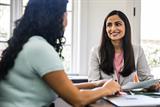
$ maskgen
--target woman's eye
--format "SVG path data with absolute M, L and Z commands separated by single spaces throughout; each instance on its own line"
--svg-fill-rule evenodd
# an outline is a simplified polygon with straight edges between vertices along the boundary
M 119 23 L 115 23 L 116 26 L 121 26 L 123 24 Z
M 109 23 L 108 22 L 107 27 L 111 27 L 112 25 L 113 24 Z

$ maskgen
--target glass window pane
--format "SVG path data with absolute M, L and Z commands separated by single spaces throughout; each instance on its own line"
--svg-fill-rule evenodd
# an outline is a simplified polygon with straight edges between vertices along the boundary
M 69 0 L 68 4 L 67 5 L 67 11 L 72 11 L 72 0 Z
M 159 28 L 160 22 L 158 21 L 160 18 L 160 14 L 156 14 L 154 13 L 159 13 L 158 9 L 159 10 L 160 9 L 159 5 L 159 1 L 154 0 L 156 1 L 153 2 L 153 0 L 141 0 L 141 43 L 148 61 L 149 65 L 151 68 L 151 72 L 155 77 L 156 78 L 160 78 L 160 73 L 158 72 L 160 69 L 160 35 Z M 148 8 L 149 7 L 151 8 Z
M 69 74 L 73 73 L 71 71 L 71 45 L 67 45 L 69 46 L 64 46 L 63 48 L 63 52 L 62 53 L 64 57 L 65 58 L 63 62 L 65 69 L 65 71 Z
M 158 8 L 160 9 L 159 5 L 159 1 L 154 0 L 156 1 L 153 2 L 153 0 L 142 0 L 141 3 L 141 31 L 142 39 L 145 40 L 143 39 L 147 40 L 145 39 L 152 40 L 160 40 L 160 36 L 158 35 L 160 35 L 159 28 L 160 22 L 158 21 L 160 18 L 160 14 L 157 13 L 159 13 Z M 150 8 L 147 7 L 152 7 Z M 155 14 L 156 13 L 158 14 Z
M 23 14 L 25 10 L 25 7 L 27 4 L 29 0 L 23 0 Z
M 68 12 L 68 17 L 67 15 L 68 20 L 68 24 L 65 30 L 64 36 L 66 37 L 66 44 L 71 44 L 72 42 L 71 43 L 72 39 L 72 12 Z
M 26 6 L 29 0 L 23 0 L 23 6 Z
M 6 6 L 0 5 L 0 41 L 4 41 L 8 40 L 8 39 L 10 35 L 10 6 Z
M 10 0 L 0 0 L 0 3 L 6 4 L 10 4 Z

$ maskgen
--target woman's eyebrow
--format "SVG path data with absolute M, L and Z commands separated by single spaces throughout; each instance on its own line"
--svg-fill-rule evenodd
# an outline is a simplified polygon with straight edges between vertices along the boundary
M 115 23 L 122 23 L 122 21 L 118 20 L 119 21 L 115 21 Z

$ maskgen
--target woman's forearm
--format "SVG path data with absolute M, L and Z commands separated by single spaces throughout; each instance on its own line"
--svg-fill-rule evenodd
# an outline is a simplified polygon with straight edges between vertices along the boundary
M 102 86 L 107 80 L 97 80 L 99 81 L 87 82 L 74 84 L 77 88 L 82 89 L 90 89 Z
M 77 88 L 82 89 L 91 89 L 96 87 L 96 84 L 92 82 L 87 82 L 85 83 L 78 83 L 74 84 Z
M 84 88 L 88 88 L 95 87 L 94 84 L 95 83 L 82 83 L 76 86 L 80 88 L 79 89 L 77 88 L 73 85 L 71 80 L 68 79 L 66 74 L 65 74 L 63 70 L 55 72 L 57 71 L 46 74 L 43 78 L 50 87 L 63 99 L 74 107 L 83 107 L 88 104 L 95 101 L 104 96 L 111 95 L 112 95 L 113 92 L 116 92 L 120 90 L 120 86 L 114 81 L 109 81 L 105 82 L 103 86 L 102 87 L 98 87 L 94 89 L 88 89 L 80 90 L 81 89 Z
M 106 93 L 108 92 L 104 91 L 105 90 L 101 87 L 99 87 L 97 88 L 91 90 L 93 91 L 89 90 L 80 90 L 80 91 L 82 98 L 83 105 L 87 105 L 93 103 L 99 99 L 106 95 L 108 95 L 109 95 L 109 91 L 108 94 Z

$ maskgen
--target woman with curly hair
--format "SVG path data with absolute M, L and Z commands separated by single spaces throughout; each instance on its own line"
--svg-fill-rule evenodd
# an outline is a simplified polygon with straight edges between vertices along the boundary
M 98 81 L 91 83 L 85 83 L 73 85 L 73 83 L 68 78 L 65 72 L 60 58 L 63 59 L 62 52 L 64 41 L 65 40 L 63 36 L 65 28 L 67 24 L 67 14 L 66 12 L 67 0 L 30 0 L 27 5 L 23 16 L 16 22 L 16 26 L 14 30 L 13 35 L 8 41 L 8 47 L 3 51 L 0 63 L 0 106 L 3 107 L 48 107 L 56 97 L 56 93 L 63 99 L 75 107 L 82 107 L 101 98 L 102 97 L 120 91 L 120 86 L 116 82 L 112 80 L 108 81 Z M 95 88 L 88 90 L 79 90 L 83 88 Z

